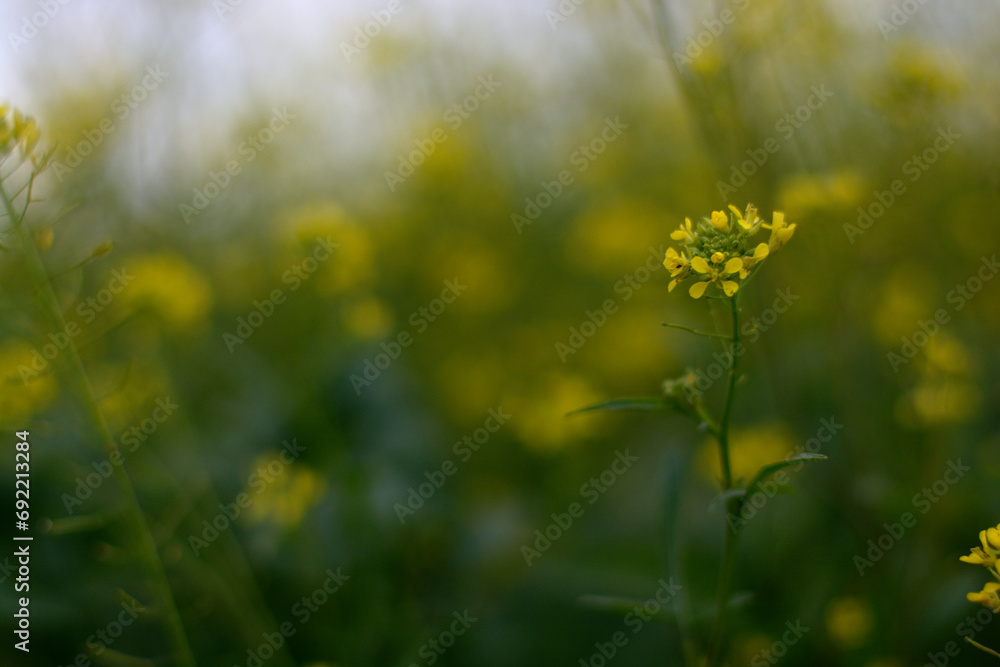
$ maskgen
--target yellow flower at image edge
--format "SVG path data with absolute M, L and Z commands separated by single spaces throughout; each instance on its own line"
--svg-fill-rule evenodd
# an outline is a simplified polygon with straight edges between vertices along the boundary
M 981 592 L 971 592 L 967 594 L 967 599 L 972 602 L 978 603 L 989 608 L 994 612 L 1000 612 L 1000 595 L 997 594 L 1000 589 L 1000 583 L 996 582 L 987 582 L 984 586 Z
M 971 551 L 971 555 L 959 557 L 961 561 L 973 564 L 982 565 L 995 570 L 998 556 L 1000 556 L 1000 525 L 980 531 L 979 535 L 982 547 L 974 547 Z
M 979 535 L 982 547 L 974 547 L 969 555 L 960 557 L 961 561 L 972 564 L 985 566 L 996 579 L 1000 579 L 1000 574 L 997 569 L 997 562 L 1000 555 L 1000 525 L 982 530 Z M 972 602 L 978 603 L 989 608 L 994 612 L 1000 612 L 1000 582 L 995 581 L 986 583 L 981 591 L 967 593 L 967 599 Z

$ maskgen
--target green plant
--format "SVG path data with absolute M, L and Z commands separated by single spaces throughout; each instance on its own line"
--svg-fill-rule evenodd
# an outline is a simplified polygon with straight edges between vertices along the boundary
M 721 415 L 717 420 L 703 400 L 701 391 L 697 389 L 693 370 L 663 383 L 663 397 L 615 400 L 587 407 L 577 412 L 605 410 L 674 410 L 694 420 L 710 433 L 717 442 L 720 462 L 720 498 L 726 509 L 726 526 L 714 618 L 705 652 L 707 665 L 711 667 L 721 664 L 725 656 L 727 611 L 731 604 L 733 568 L 741 522 L 729 523 L 729 517 L 740 516 L 745 502 L 754 495 L 768 478 L 784 468 L 802 461 L 827 458 L 818 454 L 804 453 L 765 465 L 748 480 L 735 480 L 730 462 L 730 428 L 738 377 L 738 362 L 745 350 L 741 337 L 739 297 L 743 288 L 756 274 L 768 257 L 781 249 L 794 233 L 796 225 L 787 223 L 782 212 L 774 212 L 770 225 L 759 218 L 755 206 L 748 205 L 744 214 L 730 205 L 731 216 L 723 211 L 716 211 L 696 223 L 688 219 L 670 237 L 681 244 L 680 252 L 671 247 L 667 250 L 664 265 L 671 274 L 670 291 L 690 279 L 689 295 L 695 299 L 705 297 L 727 301 L 731 319 L 731 333 L 708 333 L 681 324 L 664 324 L 669 327 L 724 342 L 728 361 L 727 386 Z M 771 230 L 768 242 L 754 243 L 752 238 L 763 229 Z M 682 637 L 688 624 L 675 604 L 675 614 Z M 688 662 L 694 662 L 696 651 L 685 637 L 684 642 Z

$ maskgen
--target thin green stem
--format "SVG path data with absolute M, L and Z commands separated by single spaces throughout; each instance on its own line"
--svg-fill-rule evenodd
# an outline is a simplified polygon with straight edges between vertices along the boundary
M 729 528 L 727 516 L 738 509 L 739 498 L 732 498 L 727 502 L 724 520 L 726 525 L 722 561 L 720 567 L 716 613 L 708 655 L 707 666 L 712 667 L 720 666 L 724 653 L 725 623 L 736 551 L 737 537 L 736 531 Z M 730 297 L 732 328 L 730 358 L 729 379 L 725 403 L 717 434 L 722 472 L 723 492 L 733 489 L 729 450 L 729 428 L 736 383 L 740 341 L 738 299 L 738 293 Z
M 998 658 L 1000 658 L 1000 654 L 993 650 L 979 643 L 974 641 L 970 637 L 965 637 L 965 641 L 977 648 L 985 652 Z
M 145 519 L 130 478 L 124 466 L 114 466 L 116 477 L 128 504 L 128 514 L 134 526 L 143 560 L 143 565 L 159 598 L 165 620 L 168 637 L 172 646 L 173 662 L 178 665 L 194 667 L 195 663 L 171 589 L 151 531 Z M 23 223 L 28 201 L 20 213 L 16 211 L 14 201 L 0 182 L 0 198 L 11 221 L 14 234 L 19 239 L 22 246 L 30 278 L 47 313 L 58 331 L 66 331 L 66 322 L 56 295 L 34 242 Z M 117 445 L 111 433 L 73 339 L 69 338 L 65 351 L 71 378 L 87 412 L 88 416 L 108 454 L 113 455 L 118 452 Z

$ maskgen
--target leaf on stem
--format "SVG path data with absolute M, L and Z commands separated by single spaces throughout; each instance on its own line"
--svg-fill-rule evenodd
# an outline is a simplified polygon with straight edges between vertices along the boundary
M 822 454 L 810 453 L 802 453 L 785 460 L 766 465 L 759 470 L 746 489 L 746 496 L 752 496 L 756 491 L 758 486 L 768 477 L 780 470 L 784 468 L 801 462 L 813 460 L 825 460 L 828 458 Z
M 673 409 L 677 407 L 675 402 L 666 398 L 651 397 L 647 398 L 615 399 L 605 401 L 569 412 L 567 416 L 596 411 L 621 411 L 644 412 Z

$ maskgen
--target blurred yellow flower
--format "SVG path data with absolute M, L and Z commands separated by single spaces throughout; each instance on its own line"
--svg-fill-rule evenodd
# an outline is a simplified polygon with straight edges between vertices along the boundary
M 598 402 L 601 397 L 584 377 L 572 375 L 553 374 L 539 379 L 528 388 L 504 398 L 503 406 L 512 415 L 511 424 L 528 447 L 541 450 L 554 450 L 573 442 L 586 433 L 594 433 L 595 421 L 586 417 L 567 418 L 567 414 L 581 407 Z
M 159 252 L 142 255 L 136 255 L 126 259 L 126 271 L 135 277 L 117 298 L 126 309 L 149 310 L 161 321 L 175 331 L 187 331 L 200 328 L 206 321 L 213 304 L 213 296 L 211 286 L 203 274 L 179 254 L 168 252 Z
M 50 367 L 47 371 L 37 375 L 31 365 L 35 350 L 28 342 L 20 340 L 10 339 L 0 343 L 0 415 L 12 422 L 22 422 L 39 413 L 52 403 L 58 393 L 58 382 Z M 23 379 L 19 368 L 31 369 L 30 373 L 25 373 Z M 14 424 L 20 427 L 24 424 Z
M 795 440 L 789 428 L 784 424 L 779 422 L 743 429 L 733 429 L 730 435 L 730 463 L 734 479 L 749 479 L 764 465 L 783 460 L 793 453 L 796 445 Z M 718 454 L 718 446 L 714 438 L 707 438 L 700 448 L 697 459 L 697 467 L 706 479 L 715 481 L 718 477 L 720 468 Z
M 375 276 L 375 249 L 368 230 L 358 224 L 338 205 L 326 202 L 301 205 L 280 216 L 276 229 L 280 241 L 286 246 L 294 246 L 297 254 L 302 247 L 311 248 L 321 237 L 339 245 L 337 252 L 331 258 L 320 265 L 314 279 L 317 291 L 327 295 L 338 295 L 369 284 Z M 289 267 L 281 266 L 280 271 L 284 271 Z
M 393 315 L 383 302 L 371 295 L 365 295 L 345 305 L 343 312 L 343 319 L 345 330 L 352 336 L 361 340 L 371 340 L 383 337 L 388 333 L 393 321 Z
M 305 515 L 319 500 L 325 491 L 326 486 L 324 478 L 318 473 L 300 463 L 288 464 L 258 495 L 252 486 L 246 491 L 252 496 L 252 503 L 248 509 L 248 517 L 255 521 L 261 522 L 268 521 L 286 529 L 294 528 L 300 524 Z M 266 467 L 273 457 L 260 457 L 255 465 L 255 469 Z
M 827 634 L 833 642 L 843 649 L 853 649 L 862 646 L 870 637 L 874 624 L 874 615 L 870 606 L 864 601 L 855 597 L 844 597 L 832 601 L 827 607 L 825 616 Z

